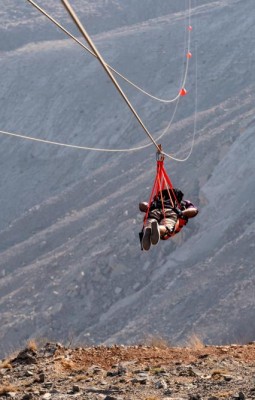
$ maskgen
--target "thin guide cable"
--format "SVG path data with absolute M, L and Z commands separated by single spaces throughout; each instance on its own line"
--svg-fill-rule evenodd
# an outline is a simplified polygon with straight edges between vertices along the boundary
M 32 5 L 52 22 L 67 35 L 83 48 L 85 50 L 90 53 L 93 57 L 97 58 L 97 55 L 86 46 L 77 38 L 66 29 L 48 13 L 35 2 L 36 1 L 30 0 L 26 0 Z M 106 64 L 110 70 L 126 82 L 142 93 L 155 100 L 164 103 L 172 103 L 176 101 L 180 96 L 179 92 L 173 99 L 163 99 L 155 96 L 146 91 L 136 84 L 130 80 L 107 63 Z M 181 87 L 185 86 L 186 81 L 185 77 L 182 83 Z M 189 9 L 189 13 L 191 13 L 191 4 L 190 2 Z M 189 31 L 189 35 L 190 37 L 190 33 Z M 191 2 L 191 0 L 188 1 Z M 188 68 L 188 63 L 187 66 Z

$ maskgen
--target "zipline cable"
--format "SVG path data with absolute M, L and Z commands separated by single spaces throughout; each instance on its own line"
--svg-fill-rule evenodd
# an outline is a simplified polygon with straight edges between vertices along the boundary
M 177 99 L 177 101 L 171 118 L 168 124 L 164 129 L 160 135 L 156 140 L 158 142 L 166 133 L 170 128 L 171 126 L 177 111 L 178 106 L 180 98 L 180 95 Z M 188 67 L 189 58 L 187 58 L 186 68 L 184 68 L 182 81 L 184 82 L 185 81 L 186 83 L 187 74 L 188 70 L 187 66 Z M 190 48 L 190 31 L 189 31 L 188 50 L 189 52 Z M 192 26 L 190 25 L 191 21 L 191 14 L 189 11 L 189 26 Z M 184 51 L 186 55 L 187 52 L 186 45 Z M 189 5 L 191 6 L 191 0 L 187 0 L 189 1 Z M 186 32 L 185 31 L 185 35 L 186 37 Z M 185 39 L 185 44 L 186 42 L 186 38 Z
M 193 151 L 195 142 L 195 138 L 197 131 L 197 124 L 198 104 L 198 57 L 197 42 L 195 38 L 195 101 L 194 120 L 194 124 L 192 140 L 191 146 L 189 151 L 186 157 L 182 159 L 176 157 L 172 155 L 168 154 L 163 151 L 162 152 L 163 155 L 175 161 L 182 162 L 183 162 L 187 161 L 190 157 Z
M 63 147 L 81 150 L 91 151 L 104 152 L 128 152 L 139 151 L 144 149 L 152 145 L 152 143 L 151 143 L 133 148 L 123 149 L 116 149 L 98 148 L 90 147 L 86 146 L 74 145 L 61 142 L 52 141 L 38 138 L 18 133 L 16 133 L 0 130 L 0 134 L 4 135 L 18 138 L 32 141 L 46 144 L 55 145 Z M 186 161 L 187 158 L 188 159 L 192 152 L 194 144 L 194 140 L 195 134 L 196 129 L 194 127 L 193 143 L 190 151 L 188 157 L 186 157 L 186 159 L 180 159 L 173 157 L 173 156 L 166 153 L 162 152 L 165 156 L 176 161 Z M 163 136 L 162 134 L 156 139 L 158 140 Z
M 52 22 L 66 34 L 71 38 L 84 49 L 92 55 L 92 56 L 97 58 L 97 55 L 86 46 L 77 38 L 73 35 L 66 29 L 48 13 L 42 8 L 33 0 L 26 0 L 32 5 Z M 108 64 L 106 64 L 112 72 L 113 72 L 122 79 L 135 88 L 144 94 L 148 96 L 153 99 L 163 103 L 172 103 L 176 101 L 180 96 L 180 92 L 172 99 L 163 99 L 155 96 L 149 93 L 137 85 L 120 73 L 118 71 Z M 189 64 L 189 60 L 187 60 L 186 67 L 186 73 L 182 82 L 181 87 L 184 87 L 186 83 L 188 68 Z M 191 13 L 191 0 L 189 0 L 189 17 Z M 190 48 L 190 30 L 189 32 L 189 36 L 188 43 L 189 41 L 188 49 L 188 53 Z
M 92 50 L 97 57 L 102 66 L 112 81 L 118 91 L 142 127 L 149 138 L 154 144 L 158 151 L 160 151 L 159 147 L 149 131 L 136 111 L 124 92 L 113 75 L 111 71 L 93 42 L 84 27 L 79 20 L 79 19 L 75 12 L 71 6 L 68 0 L 61 0 L 63 4 L 73 20 L 84 37 L 87 41 Z
M 82 150 L 96 151 L 101 152 L 127 152 L 138 151 L 146 148 L 154 144 L 154 142 L 144 145 L 133 148 L 123 149 L 118 149 L 98 148 L 90 147 L 86 146 L 74 145 L 61 142 L 51 141 L 46 139 L 42 139 L 22 134 L 16 133 L 0 130 L 0 134 L 37 142 L 65 147 L 70 148 Z M 192 145 L 188 155 L 185 159 L 180 159 L 173 156 L 162 151 L 161 150 L 161 154 L 163 154 L 167 157 L 176 161 L 183 162 L 187 160 L 190 156 L 192 152 L 194 146 L 194 142 L 196 131 L 197 101 L 197 44 L 195 53 L 196 55 L 196 63 L 195 61 L 196 68 L 196 87 L 195 94 L 196 98 L 195 105 L 194 130 L 193 135 Z M 171 120 L 167 127 L 163 132 L 156 140 L 158 141 L 165 133 L 171 123 L 173 119 L 174 115 Z M 176 105 L 174 114 L 175 114 L 177 107 Z M 191 0 L 188 1 L 191 2 Z M 32 0 L 27 0 L 30 1 Z
M 5 136 L 10 136 L 19 138 L 42 143 L 54 145 L 70 148 L 83 150 L 87 150 L 101 152 L 129 152 L 141 150 L 152 145 L 152 143 L 142 146 L 130 149 L 116 149 L 98 148 L 76 145 L 68 144 L 60 142 L 52 141 L 46 139 L 42 139 L 22 134 L 5 131 L 0 130 L 0 134 L 7 135 Z

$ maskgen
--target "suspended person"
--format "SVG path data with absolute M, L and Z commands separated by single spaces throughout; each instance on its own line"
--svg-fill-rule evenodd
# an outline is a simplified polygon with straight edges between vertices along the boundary
M 148 251 L 151 245 L 156 245 L 160 240 L 167 240 L 179 232 L 187 223 L 190 218 L 194 218 L 198 213 L 198 209 L 188 200 L 183 200 L 183 193 L 179 188 L 172 189 L 168 188 L 161 191 L 154 198 L 148 211 L 149 204 L 145 202 L 140 203 L 139 206 L 140 211 L 146 213 L 147 217 L 144 228 L 140 234 L 141 244 L 142 249 Z

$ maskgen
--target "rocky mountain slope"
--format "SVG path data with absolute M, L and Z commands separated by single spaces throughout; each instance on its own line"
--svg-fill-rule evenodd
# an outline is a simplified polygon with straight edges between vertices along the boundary
M 194 152 L 186 163 L 165 162 L 173 181 L 200 207 L 200 215 L 188 224 L 184 232 L 168 243 L 161 243 L 148 253 L 139 251 L 138 234 L 143 220 L 137 209 L 137 202 L 148 199 L 155 171 L 155 151 L 153 147 L 137 152 L 119 154 L 87 152 L 52 146 L 1 136 L 1 157 L 0 274 L 1 354 L 32 337 L 64 340 L 71 335 L 80 343 L 135 343 L 148 334 L 167 336 L 174 343 L 181 343 L 193 332 L 198 333 L 207 344 L 254 340 L 254 178 L 254 66 L 254 42 L 253 0 L 200 1 L 192 3 L 192 58 L 187 81 L 188 95 L 180 101 L 174 115 L 174 106 L 155 103 L 122 83 L 125 90 L 149 128 L 157 137 L 175 114 L 171 127 L 162 139 L 163 148 L 181 158 L 189 153 L 196 115 Z M 1 34 L 1 86 L 0 111 L 1 129 L 71 144 L 112 148 L 129 148 L 148 143 L 144 133 L 123 103 L 96 61 L 59 33 L 53 27 L 26 4 L 20 3 L 13 17 L 11 1 L 6 1 L 1 15 L 10 43 Z M 174 97 L 178 92 L 184 69 L 188 17 L 184 2 L 171 2 L 173 8 L 163 2 L 131 2 L 121 12 L 129 18 L 122 22 L 117 18 L 122 2 L 99 2 L 93 2 L 98 20 L 104 21 L 101 13 L 110 11 L 107 25 L 95 28 L 95 41 L 109 63 L 140 85 L 161 97 Z M 40 1 L 40 5 L 54 12 L 65 23 L 60 6 L 53 9 L 53 3 Z M 76 7 L 85 21 L 88 9 L 82 10 L 78 1 Z M 198 80 L 197 114 L 194 114 L 196 99 L 196 64 Z
M 142 22 L 174 12 L 183 12 L 187 7 L 187 0 L 174 1 L 169 4 L 163 0 L 158 0 L 156 4 L 153 0 L 142 0 L 138 2 L 131 0 L 127 2 L 122 2 L 118 0 L 97 0 L 92 2 L 89 0 L 77 0 L 71 4 L 79 14 L 80 18 L 85 22 L 88 29 L 93 34 L 107 31 L 111 29 Z M 26 0 L 21 1 L 17 8 L 15 0 L 2 0 L 1 19 L 1 25 L 0 30 L 1 34 L 0 47 L 1 50 L 8 50 L 17 48 L 27 43 L 41 41 L 63 38 L 61 34 L 51 25 L 49 25 L 47 19 L 42 14 L 38 13 L 37 9 Z M 70 29 L 77 33 L 77 31 L 60 1 L 48 0 L 37 0 L 33 2 L 43 9 L 53 17 Z M 210 2 L 203 0 L 202 4 Z M 202 2 L 198 0 L 198 4 Z
M 93 400 L 122 400 L 126 399 L 135 400 L 157 400 L 161 399 L 170 400 L 199 400 L 206 399 L 210 400 L 229 399 L 243 400 L 255 398 L 254 373 L 255 366 L 254 361 L 255 349 L 254 342 L 246 345 L 216 346 L 200 346 L 180 348 L 176 347 L 168 347 L 161 342 L 156 346 L 141 345 L 137 346 L 102 346 L 70 349 L 59 344 L 49 343 L 38 349 L 34 342 L 18 353 L 0 362 L 0 373 L 2 380 L 0 387 L 0 397 L 20 400 L 39 399 L 48 400 L 78 398 Z

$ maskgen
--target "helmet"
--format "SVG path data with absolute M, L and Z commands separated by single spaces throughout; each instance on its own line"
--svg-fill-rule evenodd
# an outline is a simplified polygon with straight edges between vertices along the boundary
M 179 203 L 181 203 L 182 200 L 184 195 L 182 191 L 180 189 L 176 188 L 173 189 L 175 195 L 178 202 Z

